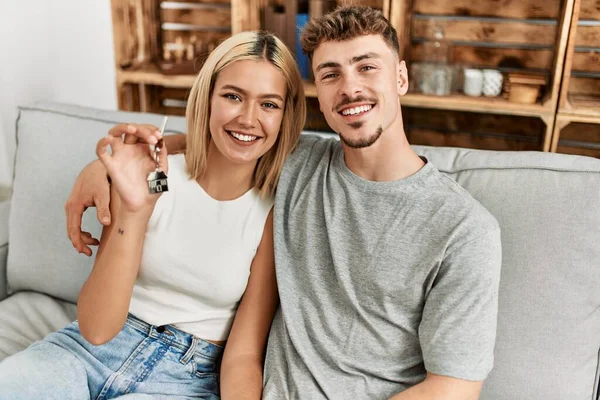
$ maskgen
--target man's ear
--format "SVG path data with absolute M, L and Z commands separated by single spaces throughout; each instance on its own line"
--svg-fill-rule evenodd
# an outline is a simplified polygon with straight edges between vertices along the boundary
M 407 63 L 403 60 L 398 63 L 397 72 L 397 85 L 398 93 L 401 97 L 407 93 L 409 86 L 408 74 L 406 64 Z

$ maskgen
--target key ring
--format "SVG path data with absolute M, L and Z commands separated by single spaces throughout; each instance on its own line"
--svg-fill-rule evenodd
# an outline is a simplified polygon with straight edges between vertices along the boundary
M 165 116 L 162 123 L 160 130 L 160 137 L 154 147 L 153 156 L 155 163 L 157 170 L 159 166 L 159 154 L 163 147 L 163 140 L 164 130 L 165 130 L 168 119 L 169 118 Z

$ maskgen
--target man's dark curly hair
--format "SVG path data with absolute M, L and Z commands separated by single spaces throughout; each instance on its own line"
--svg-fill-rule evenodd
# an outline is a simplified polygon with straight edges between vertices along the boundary
M 395 53 L 399 55 L 399 47 L 397 31 L 385 17 L 381 11 L 369 7 L 351 6 L 339 7 L 335 10 L 321 17 L 310 20 L 305 26 L 302 31 L 300 39 L 303 51 L 311 60 L 315 49 L 322 43 L 328 41 L 343 41 L 353 39 L 360 36 L 375 34 L 381 35 L 384 40 Z

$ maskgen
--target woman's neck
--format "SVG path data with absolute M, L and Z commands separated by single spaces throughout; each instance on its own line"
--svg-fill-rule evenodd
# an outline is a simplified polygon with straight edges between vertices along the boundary
M 209 146 L 206 169 L 204 173 L 197 181 L 208 195 L 219 201 L 226 201 L 236 199 L 240 197 L 253 187 L 254 181 L 254 174 L 256 163 L 235 164 L 228 160 L 213 146 Z

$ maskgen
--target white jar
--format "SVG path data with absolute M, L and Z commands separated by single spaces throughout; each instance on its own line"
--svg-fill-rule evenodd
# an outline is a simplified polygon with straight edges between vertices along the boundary
M 471 96 L 481 96 L 483 88 L 483 71 L 477 69 L 468 68 L 464 70 L 464 76 L 463 91 L 466 95 Z
M 487 69 L 483 71 L 483 95 L 490 97 L 495 97 L 500 95 L 502 91 L 503 77 L 502 73 L 500 71 L 491 69 Z

